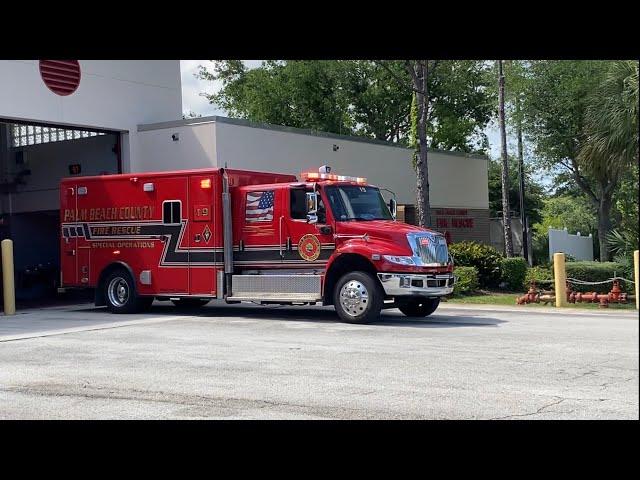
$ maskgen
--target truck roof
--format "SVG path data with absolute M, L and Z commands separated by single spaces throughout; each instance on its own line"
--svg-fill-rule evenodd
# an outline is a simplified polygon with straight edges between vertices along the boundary
M 297 181 L 296 175 L 282 173 L 247 170 L 216 168 L 203 168 L 201 169 L 194 169 L 150 172 L 139 172 L 120 174 L 113 174 L 89 176 L 67 177 L 61 179 L 61 182 L 72 182 L 96 180 L 120 180 L 134 178 L 146 178 L 169 177 L 185 175 L 202 175 L 207 174 L 218 175 L 225 171 L 231 175 L 243 175 L 271 177 L 271 181 L 276 177 L 281 182 L 293 182 Z

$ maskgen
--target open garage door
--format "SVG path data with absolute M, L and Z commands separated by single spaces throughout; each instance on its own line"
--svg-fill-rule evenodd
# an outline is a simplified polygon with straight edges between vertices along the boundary
M 14 242 L 14 260 L 16 276 L 16 297 L 18 301 L 33 300 L 54 295 L 59 277 L 59 180 L 64 177 L 121 173 L 120 133 L 116 132 L 21 122 L 0 119 L 0 239 L 11 238 Z

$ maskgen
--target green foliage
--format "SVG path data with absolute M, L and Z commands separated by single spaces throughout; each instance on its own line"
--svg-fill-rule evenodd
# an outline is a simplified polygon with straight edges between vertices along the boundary
M 224 109 L 232 116 L 256 121 L 345 134 L 353 133 L 355 122 L 348 112 L 350 103 L 345 93 L 344 83 L 345 75 L 343 63 L 333 61 L 266 61 L 258 68 L 249 69 L 239 60 L 214 61 L 212 72 L 201 67 L 198 75 L 201 79 L 222 82 L 222 87 L 216 94 L 204 94 L 210 102 Z
M 548 228 L 560 229 L 567 228 L 570 233 L 580 232 L 582 236 L 591 233 L 595 236 L 597 223 L 596 218 L 590 205 L 583 196 L 575 197 L 567 195 L 542 199 L 543 206 L 539 214 L 540 218 L 539 222 L 532 225 L 532 234 L 534 263 L 548 262 Z
M 222 87 L 217 93 L 203 95 L 212 103 L 224 109 L 232 116 L 250 120 L 350 135 L 359 135 L 408 145 L 411 121 L 410 114 L 412 99 L 411 79 L 403 61 L 336 60 L 266 61 L 258 68 L 247 69 L 240 60 L 214 61 L 212 70 L 201 67 L 198 74 L 200 79 L 222 82 Z M 492 113 L 485 82 L 485 66 L 483 61 L 446 60 L 438 62 L 429 74 L 429 125 L 427 134 L 432 148 L 473 152 L 483 152 L 487 145 L 483 131 Z
M 527 274 L 527 263 L 525 259 L 521 257 L 513 257 L 511 258 L 503 258 L 501 262 L 501 280 L 506 283 L 506 288 L 512 291 L 523 291 L 525 279 Z
M 501 275 L 501 265 L 502 255 L 493 247 L 475 242 L 467 241 L 455 243 L 449 245 L 449 251 L 454 259 L 454 264 L 460 266 L 473 266 L 478 270 L 479 282 L 482 287 L 486 288 L 495 287 L 499 284 Z
M 545 266 L 541 265 L 539 266 L 535 266 L 527 269 L 524 285 L 527 290 L 533 280 L 539 288 L 548 289 L 553 285 L 553 269 L 549 266 Z
M 634 163 L 629 169 L 622 172 L 618 187 L 613 196 L 612 218 L 614 227 L 619 233 L 625 236 L 633 243 L 637 246 L 640 235 L 639 228 L 639 220 L 640 215 L 638 198 L 640 193 L 638 180 L 640 172 L 638 163 Z M 612 250 L 614 254 L 619 253 Z
M 617 172 L 638 160 L 639 103 L 639 62 L 635 61 L 618 61 L 610 62 L 605 77 L 596 90 L 590 95 L 585 117 L 586 123 L 586 138 L 579 155 L 585 166 L 596 178 L 615 177 Z
M 578 261 L 566 263 L 566 268 L 567 278 L 593 282 L 603 281 L 616 276 L 623 276 L 625 269 L 624 265 L 614 262 L 602 262 Z M 591 292 L 606 293 L 611 290 L 612 282 L 598 285 L 579 285 L 571 284 L 572 290 L 583 292 Z M 621 281 L 620 286 L 623 291 L 632 291 L 632 284 L 627 284 Z
M 540 159 L 542 166 L 553 169 L 576 158 L 580 147 L 580 141 L 584 137 L 585 125 L 585 114 L 590 96 L 603 78 L 608 66 L 607 61 L 586 61 L 582 60 L 570 61 L 531 61 L 526 75 L 528 79 L 526 83 L 524 99 L 522 106 L 525 132 L 534 143 L 536 158 Z
M 464 295 L 471 294 L 479 289 L 478 270 L 474 267 L 455 266 L 454 271 L 454 275 L 457 279 L 454 288 L 454 294 L 459 295 Z
M 525 212 L 529 220 L 530 226 L 543 220 L 540 213 L 543 207 L 544 190 L 542 186 L 534 181 L 531 177 L 530 172 L 525 171 Z M 489 206 L 491 216 L 497 217 L 502 215 L 501 162 L 492 160 L 489 163 L 488 173 L 489 185 Z M 517 159 L 509 157 L 509 203 L 511 212 L 515 213 L 519 212 L 519 179 L 518 174 Z
M 611 251 L 614 255 L 613 259 L 617 263 L 621 264 L 623 267 L 623 273 L 621 275 L 629 279 L 633 279 L 634 272 L 633 267 L 633 252 L 638 249 L 638 231 L 624 231 L 612 230 L 607 237 L 608 244 Z
M 595 232 L 597 224 L 596 218 L 590 206 L 583 197 L 560 196 L 544 199 L 541 214 L 541 220 L 532 226 L 536 235 L 548 235 L 548 228 L 560 229 L 567 228 L 570 233 L 576 233 L 578 230 L 583 235 L 587 235 Z

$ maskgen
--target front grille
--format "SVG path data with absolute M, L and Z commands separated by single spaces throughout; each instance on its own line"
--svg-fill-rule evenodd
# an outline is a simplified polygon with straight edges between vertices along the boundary
M 448 261 L 448 251 L 445 238 L 441 235 L 436 235 L 426 234 L 415 237 L 415 243 L 416 251 L 424 264 L 446 264 Z

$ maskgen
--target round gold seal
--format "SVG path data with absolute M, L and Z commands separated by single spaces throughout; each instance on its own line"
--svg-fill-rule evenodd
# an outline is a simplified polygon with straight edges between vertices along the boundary
M 321 250 L 321 246 L 320 242 L 316 236 L 312 234 L 306 234 L 300 238 L 298 245 L 298 253 L 304 260 L 309 261 L 314 261 L 318 259 L 320 255 Z

